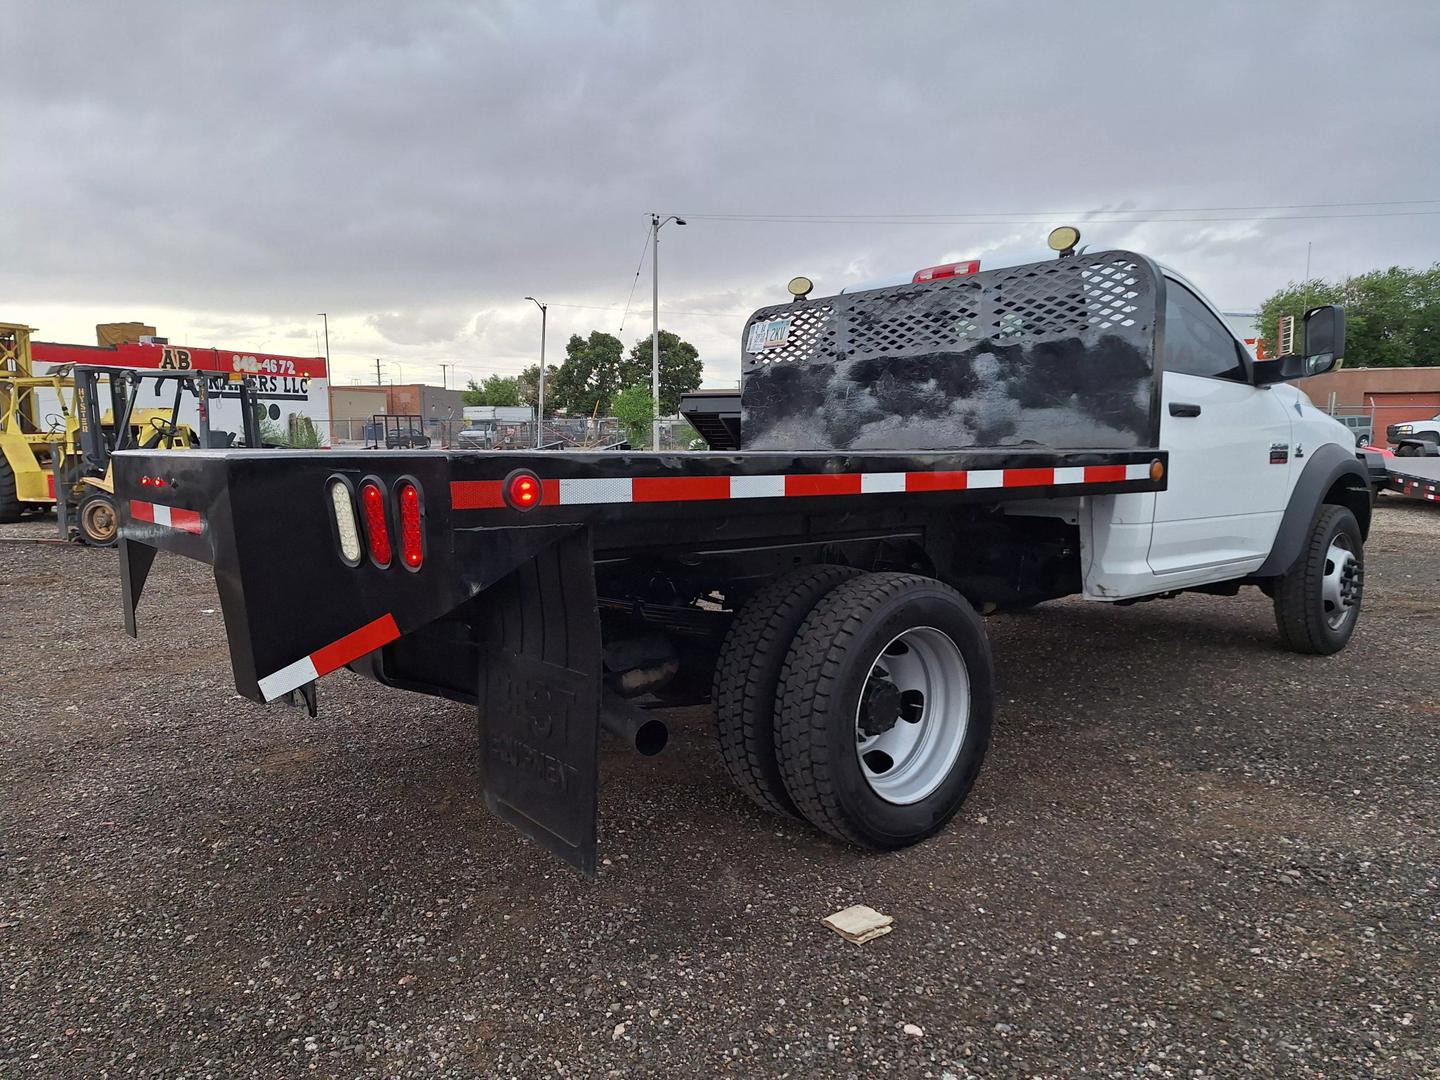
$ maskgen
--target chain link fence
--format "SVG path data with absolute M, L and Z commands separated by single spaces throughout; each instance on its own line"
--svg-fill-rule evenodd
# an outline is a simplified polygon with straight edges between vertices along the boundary
M 417 418 L 411 427 L 391 420 L 388 431 L 368 417 L 317 422 L 304 421 L 314 433 L 315 445 L 326 445 L 337 449 L 396 448 L 395 444 L 459 450 L 519 450 L 536 448 L 537 434 L 533 421 L 514 422 L 494 421 L 469 422 L 462 420 L 425 421 Z M 548 449 L 579 451 L 625 448 L 626 438 L 618 420 L 612 417 L 588 418 L 545 418 L 537 444 Z M 663 420 L 659 422 L 661 450 L 670 451 L 705 448 L 694 429 L 684 420 Z M 650 449 L 648 439 L 633 449 Z

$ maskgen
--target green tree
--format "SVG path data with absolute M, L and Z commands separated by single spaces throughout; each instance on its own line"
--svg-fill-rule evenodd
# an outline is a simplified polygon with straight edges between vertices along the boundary
M 615 416 L 627 441 L 634 447 L 646 447 L 650 446 L 652 426 L 655 416 L 652 397 L 648 385 L 634 385 L 617 392 L 612 399 L 610 412 Z
M 660 415 L 675 415 L 681 395 L 695 390 L 700 384 L 703 374 L 703 366 L 696 348 L 673 333 L 662 329 L 659 333 L 660 355 Z M 621 373 L 621 382 L 625 385 L 650 385 L 652 369 L 652 339 L 648 336 L 636 342 L 632 348 Z
M 555 374 L 553 383 L 547 379 L 547 398 L 554 408 L 563 409 L 573 416 L 592 416 L 598 408 L 601 413 L 608 412 L 611 398 L 621 388 L 620 373 L 624 347 L 616 336 L 593 330 L 586 339 L 573 334 L 566 345 L 566 358 Z
M 463 401 L 467 405 L 515 406 L 522 404 L 517 377 L 502 376 L 497 374 L 486 377 L 482 384 L 478 384 L 471 378 L 463 394 Z
M 1346 361 L 1351 367 L 1440 366 L 1440 262 L 1423 271 L 1396 267 L 1373 271 L 1334 283 L 1317 279 L 1288 285 L 1261 305 L 1258 331 L 1269 352 L 1274 353 L 1279 317 L 1291 314 L 1297 321 L 1297 349 L 1304 347 L 1298 336 L 1303 313 L 1311 307 L 1332 302 L 1346 306 Z
M 516 379 L 521 404 L 533 407 L 537 403 L 540 365 L 536 363 L 525 368 Z M 546 364 L 546 409 L 553 410 L 556 404 L 553 387 L 559 368 L 553 364 Z

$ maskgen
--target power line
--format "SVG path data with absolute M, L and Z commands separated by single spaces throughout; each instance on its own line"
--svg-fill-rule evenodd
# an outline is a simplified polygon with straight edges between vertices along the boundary
M 1171 215 L 1181 213 L 1214 213 L 1324 209 L 1338 209 L 1407 206 L 1428 206 L 1440 204 L 1440 198 L 1381 201 L 1160 208 L 1103 208 L 1060 210 L 962 211 L 949 212 L 852 214 L 837 212 L 813 214 L 782 212 L 739 212 L 687 213 L 688 217 L 712 220 L 807 221 L 881 221 L 887 223 L 898 221 L 921 221 L 928 223 L 938 220 L 989 218 L 1025 219 L 1014 223 L 1031 223 L 1029 219 L 1042 217 L 1046 219 L 1100 215 L 1127 215 L 1126 220 L 1150 220 L 1132 217 L 1141 214 Z M 1435 211 L 1407 210 L 1379 216 L 1406 216 L 1431 213 Z M 1265 218 L 1215 219 L 1205 220 L 1261 220 Z M 1284 215 L 1290 217 L 1314 219 L 1305 215 Z M 1342 217 L 1351 215 L 1317 215 L 1321 217 Z
M 881 218 L 866 219 L 846 218 L 734 217 L 711 216 L 691 214 L 691 219 L 763 224 L 882 225 L 1044 226 L 1054 224 L 1056 217 L 1028 219 L 971 219 L 949 218 L 919 219 Z M 1137 224 L 1266 222 L 1343 220 L 1362 218 L 1398 218 L 1440 215 L 1440 210 L 1425 211 L 1307 215 L 1230 216 L 1149 218 L 1140 217 L 1118 218 L 1085 217 L 1073 214 L 1068 216 L 1079 224 L 1106 224 L 1129 225 Z
M 646 240 L 643 245 L 638 264 L 624 308 L 617 333 L 617 338 L 623 333 L 623 328 L 640 276 L 649 246 L 649 232 L 647 228 Z
M 665 316 L 676 315 L 710 317 L 747 317 L 754 312 L 683 311 L 662 309 L 661 314 Z M 617 306 L 584 305 L 576 304 L 551 303 L 552 307 L 584 310 L 609 311 L 622 310 Z

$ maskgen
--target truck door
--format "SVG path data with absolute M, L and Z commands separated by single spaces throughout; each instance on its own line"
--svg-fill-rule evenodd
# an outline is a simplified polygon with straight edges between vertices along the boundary
M 1147 563 L 1157 576 L 1177 575 L 1176 585 L 1224 579 L 1248 572 L 1269 553 L 1288 498 L 1292 465 L 1291 414 L 1277 394 L 1251 385 L 1244 349 L 1216 314 L 1182 283 L 1168 279 L 1164 337 L 1160 445 L 1170 453 L 1168 489 L 1157 494 Z

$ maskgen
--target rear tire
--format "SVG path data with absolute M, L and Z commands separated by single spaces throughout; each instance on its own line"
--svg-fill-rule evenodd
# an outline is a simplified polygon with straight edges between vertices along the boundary
M 118 518 L 113 495 L 98 490 L 82 497 L 78 505 L 76 517 L 79 536 L 86 545 L 98 547 L 113 547 L 118 539 Z
M 801 568 L 772 582 L 746 602 L 730 626 L 715 668 L 712 696 L 716 708 L 717 732 L 722 759 L 735 784 L 762 808 L 796 819 L 801 816 L 787 793 L 776 758 L 775 710 L 780 673 L 795 634 L 816 603 L 838 584 L 859 575 L 860 571 L 837 564 Z
M 20 520 L 24 508 L 18 499 L 14 473 L 8 461 L 0 453 L 0 523 L 12 523 Z
M 1364 576 L 1363 540 L 1356 518 L 1348 508 L 1329 504 L 1322 506 L 1296 564 L 1278 579 L 1274 593 L 1274 610 L 1280 637 L 1287 649 L 1304 654 L 1327 655 L 1340 651 L 1352 636 L 1360 613 Z
M 809 821 L 833 836 L 865 848 L 887 850 L 911 845 L 937 832 L 956 813 L 971 790 L 988 748 L 993 708 L 993 669 L 982 622 L 972 607 L 951 588 L 933 579 L 902 573 L 873 573 L 848 581 L 826 594 L 806 619 L 792 644 L 781 676 L 778 709 L 779 761 L 787 792 Z

